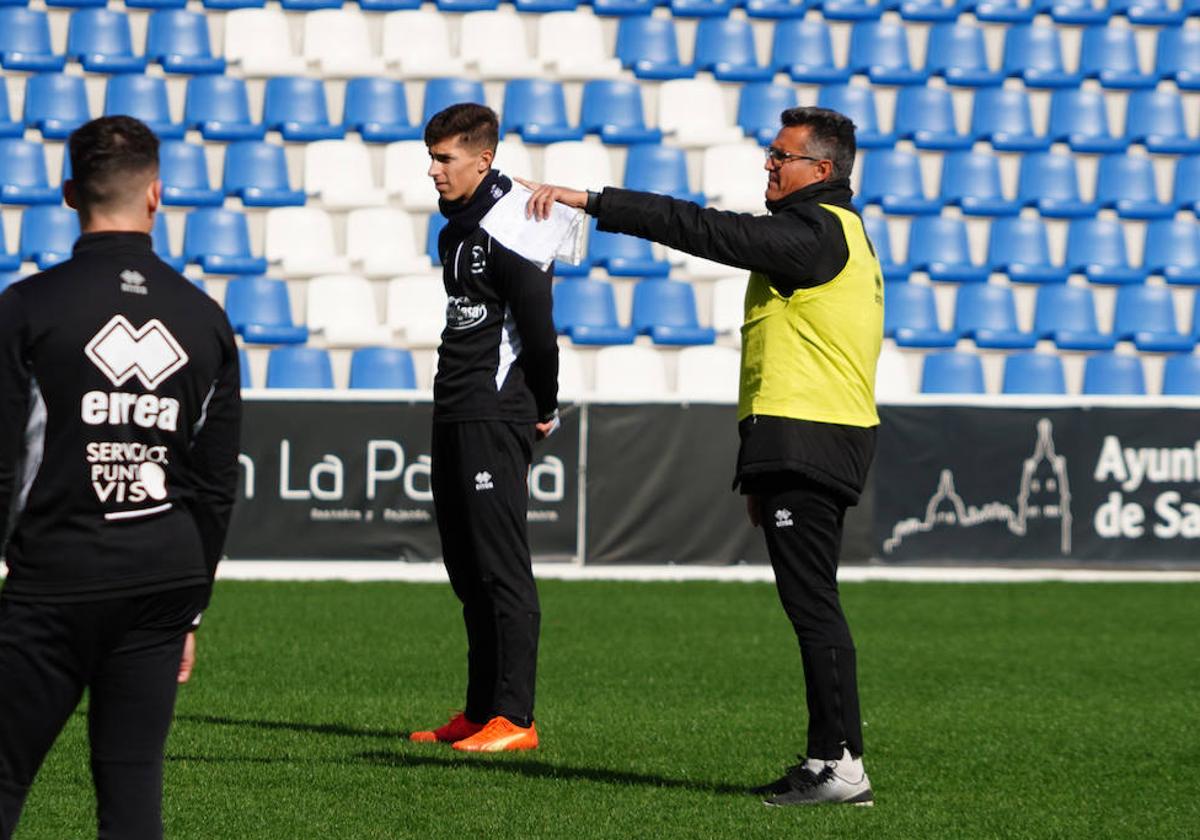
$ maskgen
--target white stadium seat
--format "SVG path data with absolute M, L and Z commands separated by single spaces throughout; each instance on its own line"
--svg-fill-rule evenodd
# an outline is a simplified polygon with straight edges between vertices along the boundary
M 388 13 L 383 17 L 382 58 L 404 77 L 417 79 L 459 76 L 464 72 L 464 62 L 452 54 L 445 15 L 435 11 L 406 10 Z
M 477 68 L 479 75 L 486 79 L 505 79 L 541 76 L 543 68 L 539 62 L 531 57 L 526 41 L 523 18 L 519 17 L 514 10 L 471 12 L 463 15 L 460 38 L 460 56 L 467 65 Z
M 677 382 L 676 395 L 683 400 L 729 403 L 737 403 L 740 373 L 740 352 L 732 348 L 716 346 L 695 346 L 682 349 L 678 357 Z
M 733 337 L 740 343 L 741 327 L 744 322 L 744 301 L 748 278 L 748 274 L 722 277 L 712 284 L 711 299 L 712 304 L 711 321 L 713 327 L 719 334 Z
M 307 61 L 293 52 L 288 22 L 283 12 L 276 8 L 244 8 L 228 11 L 224 26 L 224 56 L 230 64 L 240 68 L 242 74 L 249 77 L 261 77 L 302 75 L 306 73 Z
M 348 9 L 323 9 L 309 12 L 304 15 L 304 55 L 307 60 L 316 64 L 323 76 L 333 78 L 380 75 L 386 71 L 385 61 L 374 55 L 370 47 L 366 17 L 360 11 Z
M 347 217 L 347 257 L 360 266 L 363 273 L 371 277 L 394 276 L 431 270 L 430 258 L 418 251 L 413 233 L 413 221 L 407 212 L 396 208 L 382 207 L 351 211 Z
M 599 190 L 614 183 L 607 150 L 599 143 L 567 141 L 546 145 L 544 152 L 544 169 L 543 182 L 553 184 L 573 184 L 582 188 Z
M 309 143 L 305 149 L 304 185 L 309 196 L 318 196 L 326 207 L 338 209 L 387 205 L 387 192 L 375 185 L 371 170 L 370 152 L 362 142 L 341 140 L 325 140 Z
M 674 79 L 663 83 L 659 90 L 659 128 L 666 134 L 671 134 L 679 145 L 687 147 L 699 147 L 738 142 L 742 137 L 742 130 L 731 123 L 726 110 L 723 92 L 717 83 L 709 79 Z
M 547 180 L 536 175 L 529 149 L 518 139 L 507 138 L 499 141 L 496 152 L 494 166 L 503 173 L 510 176 L 516 176 L 536 181 Z
M 658 351 L 651 347 L 636 345 L 603 347 L 595 354 L 595 381 L 594 396 L 598 399 L 608 401 L 630 401 L 642 399 L 660 399 L 668 395 L 665 365 Z
M 600 21 L 593 15 L 570 11 L 541 14 L 538 23 L 538 59 L 561 80 L 585 80 L 597 78 L 614 78 L 620 76 L 621 64 L 606 48 Z
M 398 196 L 402 205 L 410 211 L 436 211 L 438 206 L 438 194 L 428 173 L 430 162 L 428 150 L 422 141 L 395 141 L 386 146 L 384 154 L 384 187 L 389 195 Z
M 582 399 L 587 393 L 586 381 L 580 352 L 570 347 L 559 346 L 559 368 L 558 381 L 559 399 L 565 401 Z
M 885 346 L 881 352 L 877 365 L 875 388 L 875 395 L 877 400 L 904 399 L 917 393 L 907 359 L 904 353 L 892 347 Z
M 403 332 L 406 344 L 411 347 L 423 347 L 438 346 L 445 325 L 447 298 L 441 279 L 428 276 L 395 277 L 388 282 L 387 299 L 387 325 L 395 330 Z
M 763 168 L 763 153 L 757 145 L 743 143 L 712 146 L 705 149 L 703 155 L 701 188 L 710 204 L 714 204 L 721 209 L 742 212 L 765 213 L 765 193 L 767 174 Z
M 369 281 L 357 275 L 324 275 L 309 280 L 307 286 L 307 322 L 310 329 L 322 333 L 326 343 L 332 346 L 354 346 L 387 345 L 392 341 L 392 329 L 380 322 L 373 289 Z
M 268 210 L 265 220 L 265 255 L 270 263 L 277 264 L 282 274 L 291 277 L 311 277 L 324 274 L 339 274 L 349 272 L 350 259 L 336 254 L 332 221 L 323 209 L 308 207 L 285 207 Z

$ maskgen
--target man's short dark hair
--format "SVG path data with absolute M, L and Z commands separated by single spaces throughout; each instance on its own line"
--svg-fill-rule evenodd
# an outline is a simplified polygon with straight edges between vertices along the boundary
M 848 178 L 852 170 L 856 153 L 855 126 L 851 119 L 837 111 L 814 107 L 797 107 L 782 111 L 781 120 L 783 127 L 807 126 L 810 131 L 807 152 L 812 156 L 831 160 L 833 164 L 832 178 Z
M 498 143 L 499 128 L 497 114 L 487 106 L 474 103 L 459 103 L 450 106 L 434 115 L 425 127 L 424 141 L 427 146 L 432 146 L 449 138 L 457 137 L 462 146 L 472 150 L 489 149 L 495 151 Z
M 90 121 L 73 132 L 68 142 L 77 210 L 85 221 L 94 210 L 119 207 L 138 198 L 144 189 L 146 180 L 157 178 L 159 162 L 159 140 L 143 122 L 128 116 L 107 116 Z

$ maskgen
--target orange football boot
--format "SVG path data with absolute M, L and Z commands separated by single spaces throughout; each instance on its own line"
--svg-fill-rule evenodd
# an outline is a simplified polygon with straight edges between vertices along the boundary
M 538 745 L 538 736 L 534 723 L 527 728 L 519 727 L 501 715 L 493 718 L 478 732 L 452 745 L 455 750 L 474 752 L 493 752 L 536 749 Z
M 410 733 L 409 740 L 415 742 L 457 742 L 476 734 L 484 728 L 483 724 L 476 723 L 467 719 L 462 712 L 454 715 L 448 723 L 434 730 L 418 731 Z

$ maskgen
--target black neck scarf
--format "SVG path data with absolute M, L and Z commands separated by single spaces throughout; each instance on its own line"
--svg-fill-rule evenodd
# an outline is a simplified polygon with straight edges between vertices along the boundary
M 445 253 L 443 243 L 456 240 L 460 241 L 477 228 L 481 220 L 500 198 L 504 196 L 512 187 L 512 181 L 497 170 L 491 168 L 470 197 L 454 201 L 439 200 L 439 210 L 448 222 L 439 237 L 439 251 Z

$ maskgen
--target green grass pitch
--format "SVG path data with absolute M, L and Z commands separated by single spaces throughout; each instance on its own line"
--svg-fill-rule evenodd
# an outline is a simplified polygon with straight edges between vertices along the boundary
M 407 730 L 441 722 L 461 700 L 466 655 L 457 603 L 445 585 L 301 583 L 221 583 L 205 622 L 194 680 L 181 693 L 167 754 L 165 818 L 168 838 L 215 840 L 426 838 L 985 838 L 1200 838 L 1200 585 L 953 585 L 847 584 L 842 593 L 858 645 L 868 767 L 878 801 L 874 808 L 767 809 L 742 790 L 775 777 L 803 746 L 803 682 L 794 638 L 769 585 L 717 583 L 642 584 L 545 582 L 541 583 L 543 623 L 537 712 L 543 746 L 535 753 L 464 757 L 441 745 L 408 744 Z M 16 837 L 20 840 L 94 838 L 83 713 L 76 714 L 41 771 Z

